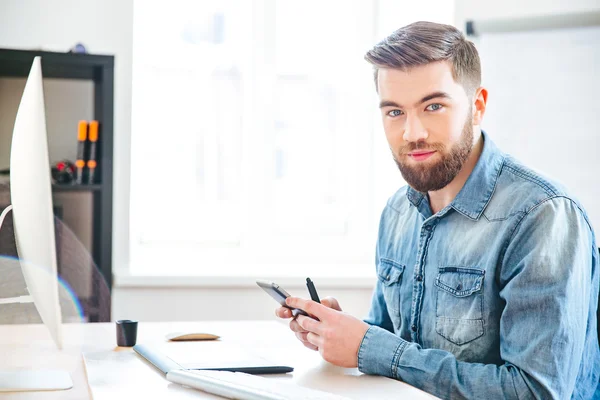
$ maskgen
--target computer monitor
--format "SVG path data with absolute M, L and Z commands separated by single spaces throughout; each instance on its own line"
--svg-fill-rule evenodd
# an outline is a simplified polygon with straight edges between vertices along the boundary
M 57 347 L 61 350 L 63 346 L 61 312 L 58 290 L 57 264 L 51 184 L 42 77 L 41 58 L 35 57 L 18 110 L 13 132 L 10 159 L 10 190 L 15 238 L 19 259 L 29 294 L 37 309 L 41 318 Z M 58 390 L 72 388 L 72 382 L 69 372 L 60 370 L 36 370 L 31 370 L 0 370 L 0 391 Z M 24 302 L 24 298 L 17 298 L 14 302 Z

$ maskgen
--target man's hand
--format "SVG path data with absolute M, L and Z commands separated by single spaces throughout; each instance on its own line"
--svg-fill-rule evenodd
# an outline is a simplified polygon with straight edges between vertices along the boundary
M 369 327 L 367 323 L 350 315 L 315 302 L 298 298 L 290 297 L 285 301 L 288 306 L 301 309 L 318 318 L 320 321 L 300 315 L 295 319 L 302 330 L 306 332 L 306 341 L 317 349 L 325 360 L 337 366 L 349 368 L 357 367 L 358 351 L 362 340 Z
M 307 336 L 309 332 L 305 330 L 301 327 L 296 319 L 290 320 L 290 328 L 295 334 L 298 339 L 302 342 L 304 346 L 312 350 L 318 351 L 319 349 L 308 341 Z M 340 306 L 338 302 L 335 298 L 330 297 L 326 297 L 321 300 L 321 304 L 324 306 L 338 311 L 342 311 Z M 280 307 L 276 309 L 276 315 L 280 318 L 287 319 L 293 317 L 292 310 L 285 307 Z

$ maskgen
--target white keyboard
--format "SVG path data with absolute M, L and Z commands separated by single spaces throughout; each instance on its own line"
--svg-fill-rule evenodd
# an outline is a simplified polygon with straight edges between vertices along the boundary
M 264 399 L 275 400 L 340 400 L 348 398 L 317 390 L 307 388 L 273 379 L 237 372 L 193 370 L 175 370 L 167 373 L 167 380 L 227 398 L 243 400 L 260 400 Z

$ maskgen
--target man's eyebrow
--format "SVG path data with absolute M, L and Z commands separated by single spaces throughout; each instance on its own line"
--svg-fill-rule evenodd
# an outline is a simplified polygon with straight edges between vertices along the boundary
M 418 104 L 421 104 L 435 98 L 442 98 L 449 99 L 453 98 L 447 93 L 442 91 L 438 91 L 427 95 L 422 98 Z
M 393 101 L 389 100 L 382 100 L 379 105 L 379 108 L 389 107 L 402 108 L 402 106 L 398 104 Z
M 423 97 L 417 104 L 417 106 L 428 101 L 436 98 L 440 98 L 451 99 L 452 97 L 447 93 L 442 91 L 438 91 L 429 94 Z M 391 100 L 382 100 L 379 105 L 379 108 L 390 107 L 399 108 L 403 108 L 402 106 L 395 102 Z

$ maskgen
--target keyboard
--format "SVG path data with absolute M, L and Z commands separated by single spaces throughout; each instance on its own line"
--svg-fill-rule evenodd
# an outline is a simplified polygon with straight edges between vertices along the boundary
M 318 390 L 309 389 L 298 385 L 239 372 L 196 370 L 172 370 L 167 375 L 167 380 L 230 399 L 251 400 L 261 400 L 265 399 L 272 400 L 340 400 L 349 398 Z

